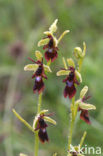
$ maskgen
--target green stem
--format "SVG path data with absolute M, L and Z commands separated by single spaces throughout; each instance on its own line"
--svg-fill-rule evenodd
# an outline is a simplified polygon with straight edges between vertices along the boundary
M 74 125 L 75 120 L 74 111 L 75 97 L 72 98 L 71 110 L 70 119 L 71 117 L 70 126 L 69 134 L 68 141 L 68 149 L 70 152 L 70 146 L 72 142 L 72 138 Z
M 80 144 L 80 148 L 81 148 L 84 142 L 85 138 L 87 134 L 87 132 L 85 131 L 81 139 Z
M 34 151 L 34 156 L 38 156 L 39 146 L 39 140 L 38 136 L 38 132 L 39 131 L 35 132 L 35 138 Z M 37 113 L 39 113 L 41 109 L 42 97 L 42 93 L 40 93 L 38 99 L 38 104 Z
M 80 59 L 78 63 L 79 65 L 78 73 L 79 72 L 81 72 L 81 70 L 83 62 L 83 58 L 81 59 Z

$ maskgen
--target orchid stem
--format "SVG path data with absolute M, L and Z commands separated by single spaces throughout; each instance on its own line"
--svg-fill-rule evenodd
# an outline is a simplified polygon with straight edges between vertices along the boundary
M 80 148 L 81 148 L 84 142 L 85 138 L 87 134 L 87 132 L 85 131 L 81 139 L 80 144 Z
M 38 136 L 38 132 L 39 131 L 35 132 L 35 138 L 34 151 L 34 156 L 38 156 L 39 146 L 39 140 Z M 42 99 L 42 93 L 40 93 L 38 98 L 38 102 L 37 115 L 39 113 L 41 109 Z
M 68 149 L 70 152 L 70 147 L 72 140 L 73 131 L 75 119 L 74 113 L 74 109 L 72 109 L 73 108 L 74 108 L 75 101 L 75 97 L 72 98 L 71 112 L 70 117 L 71 118 L 70 123 L 70 127 L 69 134 L 70 134 L 68 138 Z

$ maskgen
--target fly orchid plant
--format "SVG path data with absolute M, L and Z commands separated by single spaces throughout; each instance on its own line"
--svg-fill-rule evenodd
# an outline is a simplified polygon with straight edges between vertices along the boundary
M 35 136 L 34 156 L 38 156 L 39 146 L 39 142 L 44 143 L 49 141 L 49 137 L 47 131 L 48 124 L 46 123 L 48 122 L 52 124 L 56 125 L 56 121 L 49 117 L 53 115 L 53 113 L 51 113 L 47 114 L 48 110 L 41 110 L 42 98 L 45 86 L 44 79 L 48 79 L 46 75 L 48 71 L 50 73 L 52 72 L 50 66 L 52 62 L 57 59 L 58 55 L 58 49 L 59 51 L 58 45 L 61 40 L 69 31 L 69 30 L 64 31 L 60 36 L 57 40 L 57 38 L 54 34 L 57 30 L 57 22 L 58 22 L 57 18 L 49 28 L 49 30 L 44 32 L 45 37 L 38 42 L 38 47 L 43 46 L 43 50 L 45 50 L 45 53 L 43 58 L 43 54 L 39 51 L 35 51 L 35 53 L 36 61 L 31 58 L 27 58 L 33 63 L 25 66 L 24 69 L 26 71 L 32 71 L 33 73 L 32 78 L 35 78 L 33 89 L 33 91 L 34 95 L 37 91 L 38 97 L 37 113 L 36 115 L 33 122 L 33 126 L 32 126 L 26 121 L 13 109 L 13 112 L 20 121 L 26 125 L 24 126 L 28 127 L 28 129 L 32 131 Z M 83 50 L 79 47 L 74 48 L 74 56 L 76 59 L 76 63 L 74 62 L 72 58 L 68 58 L 66 61 L 64 57 L 62 58 L 64 66 L 64 67 L 57 72 L 57 76 L 65 76 L 63 83 L 65 83 L 64 93 L 63 93 L 65 98 L 67 98 L 68 97 L 71 102 L 70 111 L 71 109 L 70 118 L 70 122 L 68 142 L 67 156 L 83 156 L 83 155 L 79 150 L 79 146 L 80 144 L 80 149 L 82 146 L 87 133 L 85 131 L 84 133 L 79 145 L 76 146 L 72 146 L 72 139 L 75 120 L 78 113 L 79 111 L 80 113 L 80 118 L 88 124 L 91 124 L 88 111 L 96 109 L 94 105 L 86 103 L 86 100 L 88 100 L 90 96 L 85 96 L 88 90 L 88 87 L 86 86 L 81 90 L 79 99 L 77 100 L 76 101 L 75 96 L 77 92 L 77 86 L 81 84 L 82 82 L 81 70 L 83 61 L 86 53 L 86 45 L 87 44 L 83 43 Z M 20 153 L 20 156 L 27 156 L 26 154 Z M 47 64 L 44 64 L 44 57 L 47 62 Z M 71 146 L 73 147 L 74 151 L 72 150 L 71 152 Z M 53 156 L 57 156 L 57 152 L 56 154 L 55 152 Z

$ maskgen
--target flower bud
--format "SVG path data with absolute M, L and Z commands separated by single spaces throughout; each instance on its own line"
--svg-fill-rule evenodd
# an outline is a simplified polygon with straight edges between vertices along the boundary
M 76 47 L 75 49 L 74 47 L 74 56 L 78 59 L 82 58 L 82 49 L 80 47 Z

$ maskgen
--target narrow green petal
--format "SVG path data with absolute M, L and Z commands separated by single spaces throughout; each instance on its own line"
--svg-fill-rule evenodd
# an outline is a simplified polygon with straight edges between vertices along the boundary
M 86 44 L 87 43 L 83 42 L 83 49 L 82 56 L 84 57 L 86 53 Z
M 68 58 L 67 61 L 68 65 L 74 67 L 75 69 L 75 64 L 72 58 Z
M 81 84 L 82 82 L 82 77 L 80 73 L 76 70 L 75 71 L 76 76 L 80 81 Z
M 44 115 L 44 120 L 53 124 L 56 125 L 56 121 L 49 117 L 45 116 Z
M 81 100 L 86 94 L 88 90 L 88 86 L 86 86 L 81 90 L 80 95 Z
M 36 117 L 35 115 L 35 118 L 33 122 L 33 128 L 35 131 L 35 127 L 36 128 L 39 115 L 39 113 Z
M 64 57 L 62 57 L 63 64 L 65 69 L 68 69 L 66 62 Z
M 70 71 L 68 70 L 61 70 L 57 72 L 57 76 L 65 75 L 69 75 Z
M 45 72 L 52 72 L 49 66 L 48 66 L 44 64 L 43 65 Z
M 50 39 L 48 38 L 47 38 L 40 40 L 38 43 L 38 47 L 48 44 L 48 43 Z
M 36 64 L 29 64 L 25 66 L 24 69 L 26 71 L 34 71 L 35 72 L 39 66 Z
M 58 44 L 64 36 L 71 31 L 69 30 L 67 30 L 63 32 L 60 36 L 58 40 Z
M 42 110 L 42 112 L 41 110 L 39 114 L 44 114 L 48 112 L 48 110 Z

